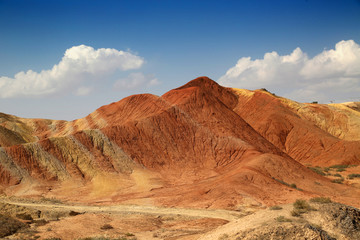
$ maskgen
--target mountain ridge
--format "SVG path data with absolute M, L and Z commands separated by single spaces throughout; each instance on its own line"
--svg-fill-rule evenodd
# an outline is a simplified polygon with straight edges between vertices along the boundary
M 329 106 L 318 104 L 301 104 L 271 94 L 263 90 L 250 91 L 223 87 L 207 77 L 200 77 L 178 88 L 171 90 L 160 97 L 149 94 L 132 95 L 117 102 L 103 106 L 83 118 L 71 121 L 24 119 L 4 114 L 0 114 L 0 190 L 7 195 L 39 196 L 56 197 L 72 201 L 99 202 L 151 203 L 157 205 L 235 209 L 245 203 L 269 205 L 290 202 L 297 198 L 308 198 L 314 196 L 328 196 L 347 204 L 358 205 L 359 188 L 347 184 L 339 185 L 307 168 L 306 163 L 315 166 L 330 166 L 335 164 L 358 165 L 360 161 L 359 141 L 352 132 L 360 121 L 353 109 L 348 110 L 346 106 Z M 335 129 L 347 129 L 342 125 L 331 128 L 331 117 L 339 113 L 347 116 L 351 124 L 343 135 L 336 135 Z M 336 112 L 326 118 L 326 112 L 336 107 Z M 322 110 L 317 114 L 318 107 Z M 320 117 L 323 121 L 317 122 Z

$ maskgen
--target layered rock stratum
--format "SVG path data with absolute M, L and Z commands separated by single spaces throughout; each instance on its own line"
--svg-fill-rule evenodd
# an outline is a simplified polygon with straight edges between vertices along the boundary
M 238 209 L 245 205 L 259 206 L 289 203 L 299 198 L 307 199 L 318 196 L 325 196 L 342 203 L 359 207 L 360 190 L 358 185 L 350 184 L 345 180 L 342 185 L 313 171 L 309 167 L 323 168 L 338 165 L 355 167 L 360 164 L 360 102 L 335 104 L 300 103 L 274 95 L 264 89 L 255 91 L 222 87 L 207 77 L 200 77 L 159 97 L 151 94 L 134 95 L 102 107 L 85 117 L 72 121 L 37 119 L 27 119 L 0 113 L 0 189 L 5 195 L 55 197 L 65 200 L 92 203 L 123 203 L 186 207 Z

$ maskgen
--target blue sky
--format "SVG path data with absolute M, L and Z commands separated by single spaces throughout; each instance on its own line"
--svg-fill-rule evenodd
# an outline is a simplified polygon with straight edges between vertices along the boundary
M 119 100 L 132 94 L 147 92 L 160 95 L 199 76 L 207 76 L 226 86 L 254 89 L 264 87 L 277 94 L 299 101 L 316 101 L 325 102 L 360 101 L 360 73 L 356 69 L 360 69 L 360 0 L 341 0 L 245 1 L 142 1 L 52 0 L 36 1 L 0 0 L 0 111 L 19 116 L 70 120 L 86 116 L 100 106 Z M 54 65 L 63 66 L 58 68 L 64 73 L 55 76 Z M 81 64 L 73 59 L 80 56 Z M 115 65 L 109 66 L 108 62 L 113 60 Z M 68 49 L 68 58 L 63 57 Z M 104 49 L 114 49 L 111 53 Z M 23 71 L 22 75 L 14 76 Z

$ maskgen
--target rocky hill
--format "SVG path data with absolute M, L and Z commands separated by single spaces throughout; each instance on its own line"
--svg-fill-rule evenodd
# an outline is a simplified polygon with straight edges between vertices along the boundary
M 245 205 L 261 206 L 288 203 L 300 198 L 327 196 L 336 201 L 359 207 L 360 192 L 358 178 L 351 180 L 347 175 L 360 173 L 360 103 L 328 104 L 314 104 L 300 103 L 276 96 L 263 89 L 254 91 L 222 87 L 207 77 L 201 77 L 166 93 L 161 97 L 149 94 L 134 95 L 100 108 L 84 118 L 71 121 L 21 118 L 0 113 L 0 189 L 5 195 L 54 197 L 66 200 L 93 203 L 105 203 L 112 202 L 151 204 L 155 205 L 237 209 Z

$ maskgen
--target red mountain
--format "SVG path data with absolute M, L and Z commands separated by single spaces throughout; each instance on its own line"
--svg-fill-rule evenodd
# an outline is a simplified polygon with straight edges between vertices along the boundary
M 148 94 L 135 95 L 102 107 L 84 118 L 69 122 L 39 119 L 26 119 L 4 114 L 0 115 L 0 174 L 1 191 L 8 195 L 18 195 L 55 197 L 74 201 L 93 202 L 114 202 L 235 209 L 244 204 L 267 205 L 290 202 L 297 198 L 307 198 L 315 196 L 328 196 L 337 201 L 360 207 L 360 187 L 347 179 L 343 184 L 332 183 L 331 177 L 322 176 L 307 167 L 318 166 L 318 172 L 332 165 L 346 165 L 344 171 L 351 165 L 360 165 L 360 103 L 352 103 L 328 105 L 299 103 L 273 95 L 264 90 L 249 91 L 222 87 L 207 77 L 200 77 L 179 88 L 170 91 L 160 97 Z M 353 166 L 352 171 L 360 170 L 357 166 Z

